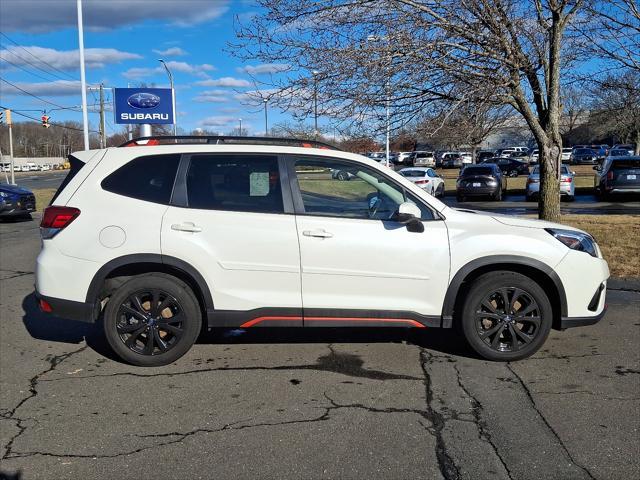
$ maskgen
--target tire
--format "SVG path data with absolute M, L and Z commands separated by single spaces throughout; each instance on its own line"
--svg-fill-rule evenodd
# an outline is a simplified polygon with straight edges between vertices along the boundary
M 496 201 L 501 201 L 502 199 L 502 188 L 500 188 L 498 192 L 494 195 L 493 199 Z
M 438 187 L 437 191 L 436 189 L 436 196 L 437 198 L 441 198 L 444 197 L 445 191 L 445 189 L 444 184 L 440 184 Z
M 512 361 L 526 358 L 534 354 L 544 343 L 551 329 L 553 311 L 550 301 L 541 286 L 527 276 L 518 273 L 506 271 L 485 273 L 473 282 L 466 296 L 459 321 L 464 338 L 472 349 L 483 358 L 494 361 Z M 503 291 L 506 295 L 506 302 L 504 298 Z
M 110 298 L 105 307 L 103 317 L 103 327 L 106 338 L 113 351 L 123 360 L 131 364 L 146 367 L 167 365 L 182 357 L 193 345 L 201 331 L 202 315 L 197 299 L 188 285 L 176 278 L 165 274 L 153 273 L 134 277 L 120 286 Z M 155 302 L 156 307 L 167 306 L 155 312 L 151 308 Z M 154 331 L 154 335 L 147 334 Z
M 337 174 L 337 179 L 341 181 L 346 181 L 350 180 L 350 176 L 349 176 L 348 172 L 343 171 L 339 171 Z

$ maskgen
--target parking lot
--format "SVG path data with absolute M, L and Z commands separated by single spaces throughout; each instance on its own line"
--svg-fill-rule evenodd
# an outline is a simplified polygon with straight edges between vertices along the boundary
M 40 244 L 37 213 L 33 221 L 0 224 L 0 340 L 0 413 L 3 478 L 104 478 L 112 475 L 129 478 L 470 478 L 629 479 L 640 475 L 639 449 L 640 351 L 640 286 L 638 282 L 613 280 L 608 291 L 609 314 L 595 326 L 552 333 L 543 349 L 531 359 L 506 365 L 476 359 L 452 332 L 433 330 L 420 334 L 408 330 L 328 329 L 301 330 L 219 331 L 204 336 L 186 356 L 168 367 L 147 370 L 116 361 L 103 342 L 97 327 L 39 314 L 33 297 L 34 263 Z

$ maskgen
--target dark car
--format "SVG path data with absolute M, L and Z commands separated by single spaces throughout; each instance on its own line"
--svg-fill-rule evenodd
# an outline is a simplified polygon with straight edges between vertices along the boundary
M 479 196 L 489 196 L 493 199 L 498 201 L 502 199 L 503 192 L 506 188 L 506 178 L 502 173 L 499 167 L 494 163 L 487 163 L 478 165 L 469 165 L 462 170 L 456 182 L 456 196 L 459 203 L 465 201 L 466 197 Z
M 0 218 L 19 217 L 25 217 L 36 210 L 35 195 L 30 191 L 21 187 L 4 183 L 0 185 Z
M 482 161 L 490 158 L 494 158 L 496 155 L 494 151 L 486 150 L 481 150 L 476 153 L 476 163 L 481 163 Z
M 595 185 L 598 196 L 603 197 L 611 194 L 640 193 L 640 156 L 618 156 L 616 157 L 608 157 L 605 161 L 602 167 L 594 167 L 598 173 L 596 174 Z
M 573 164 L 592 164 L 597 163 L 598 156 L 598 152 L 590 148 L 576 148 L 571 152 L 570 163 Z
M 481 164 L 497 164 L 500 169 L 504 175 L 512 177 L 516 177 L 520 175 L 529 175 L 529 168 L 528 163 L 513 158 L 495 157 L 482 161 Z

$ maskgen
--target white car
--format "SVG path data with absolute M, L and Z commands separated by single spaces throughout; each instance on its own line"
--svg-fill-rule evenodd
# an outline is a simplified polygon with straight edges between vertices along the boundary
M 444 196 L 445 190 L 445 181 L 431 168 L 411 167 L 413 168 L 407 168 L 401 169 L 398 173 L 433 196 L 438 197 Z
M 569 163 L 571 159 L 571 154 L 574 148 L 570 147 L 566 147 L 562 149 L 561 157 L 561 161 L 564 163 Z
M 39 168 L 40 171 L 47 171 L 51 170 L 51 165 L 47 164 L 43 164 L 45 165 L 41 165 Z
M 412 158 L 413 160 L 413 165 L 417 167 L 419 166 L 428 167 L 435 167 L 436 163 L 434 152 L 430 151 L 415 151 Z
M 412 160 L 414 152 L 400 152 L 399 154 L 398 152 L 396 163 L 400 164 L 401 165 L 412 165 Z
M 569 201 L 573 201 L 575 197 L 575 182 L 574 180 L 575 172 L 571 171 L 568 166 L 562 164 L 560 190 L 561 196 L 565 196 Z M 536 166 L 527 178 L 526 189 L 526 201 L 532 201 L 539 195 L 540 187 L 540 167 Z
M 29 169 L 29 171 L 39 171 L 39 167 L 36 163 L 32 162 L 28 162 L 27 165 Z
M 142 146 L 135 140 L 125 143 L 132 147 L 81 151 L 70 156 L 71 170 L 41 217 L 42 248 L 36 264 L 36 294 L 41 310 L 68 319 L 99 323 L 114 353 L 134 365 L 155 366 L 170 364 L 186 353 L 204 328 L 315 327 L 365 327 L 458 328 L 469 345 L 484 359 L 511 361 L 528 357 L 542 346 L 551 330 L 594 324 L 604 316 L 608 265 L 594 239 L 586 232 L 558 224 L 522 218 L 450 208 L 401 175 L 365 157 L 306 140 L 269 140 L 247 137 L 226 144 L 225 137 L 210 137 L 210 143 L 194 144 L 179 137 L 158 138 L 156 146 Z M 349 182 L 330 178 L 332 170 L 347 170 L 355 176 Z
M 29 172 L 31 170 L 29 165 L 21 165 L 20 167 L 20 171 L 23 172 Z

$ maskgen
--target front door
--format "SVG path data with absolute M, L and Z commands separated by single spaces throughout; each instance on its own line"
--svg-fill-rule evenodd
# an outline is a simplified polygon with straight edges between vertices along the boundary
M 449 251 L 446 224 L 427 205 L 394 181 L 374 168 L 341 160 L 315 157 L 289 158 L 292 187 L 301 257 L 303 306 L 305 326 L 312 325 L 439 326 L 443 300 L 447 287 L 449 272 Z M 423 233 L 411 232 L 402 224 L 393 220 L 399 205 L 408 199 L 420 207 L 425 228 Z
M 183 206 L 170 206 L 164 216 L 162 225 L 161 246 L 163 255 L 174 256 L 188 263 L 202 274 L 211 290 L 215 311 L 209 313 L 210 326 L 302 326 L 299 250 L 295 219 L 291 207 L 286 208 L 283 199 L 283 182 L 280 176 L 277 155 L 230 154 L 192 154 L 187 169 L 181 167 L 183 178 L 178 181 L 184 191 Z

